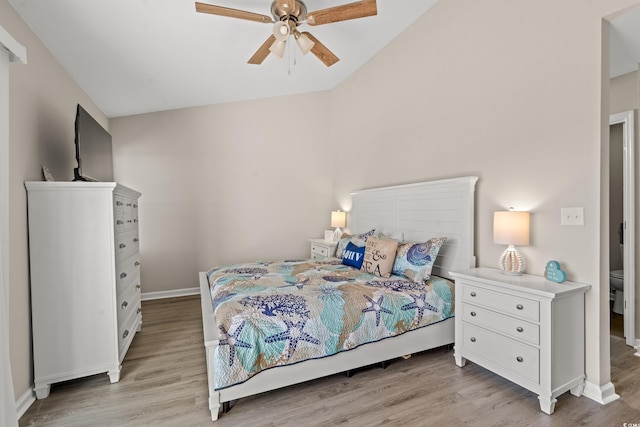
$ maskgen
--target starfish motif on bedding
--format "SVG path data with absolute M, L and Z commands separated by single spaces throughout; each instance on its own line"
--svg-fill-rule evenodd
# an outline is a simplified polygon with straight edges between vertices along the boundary
M 381 314 L 383 312 L 389 314 L 393 314 L 391 311 L 383 307 L 382 304 L 385 296 L 381 295 L 377 300 L 373 300 L 373 299 L 365 295 L 362 296 L 368 300 L 367 304 L 367 308 L 363 309 L 361 313 L 371 312 L 375 312 L 376 318 L 376 327 L 378 327 L 380 322 Z
M 414 300 L 412 303 L 403 305 L 400 309 L 404 311 L 412 309 L 416 309 L 418 313 L 418 321 L 420 321 L 424 314 L 425 310 L 429 310 L 437 313 L 439 311 L 435 307 L 426 302 L 426 293 L 416 295 L 410 294 L 410 295 Z
M 229 366 L 232 366 L 234 362 L 236 350 L 236 347 L 249 348 L 253 348 L 253 346 L 239 339 L 239 336 L 243 329 L 245 325 L 245 321 L 243 321 L 235 330 L 233 334 L 229 334 L 229 332 L 221 325 L 218 326 L 225 338 L 219 339 L 219 346 L 228 345 L 229 347 Z
M 287 320 L 283 320 L 287 328 L 286 330 L 277 334 L 270 336 L 265 339 L 265 343 L 272 343 L 280 341 L 289 341 L 288 356 L 290 359 L 297 347 L 299 341 L 305 341 L 317 345 L 321 342 L 303 331 L 306 324 L 306 320 L 295 322 Z

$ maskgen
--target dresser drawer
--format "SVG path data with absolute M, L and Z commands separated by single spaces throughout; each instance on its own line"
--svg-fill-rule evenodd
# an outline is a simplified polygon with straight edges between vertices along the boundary
M 529 299 L 494 291 L 471 285 L 465 283 L 463 287 L 463 302 L 492 309 L 528 320 L 539 321 L 539 301 Z
M 463 322 L 463 344 L 465 353 L 474 354 L 533 383 L 539 384 L 539 350 L 535 348 L 471 324 Z M 469 359 L 473 360 L 472 355 Z
M 118 332 L 118 340 L 119 358 L 121 362 L 137 330 L 139 320 L 141 317 L 141 311 L 137 311 L 139 307 L 129 313 L 129 317 L 126 318 L 119 327 Z
M 139 308 L 141 299 L 140 296 L 140 284 L 136 283 L 128 287 L 118 298 L 118 303 L 117 307 L 118 311 L 118 324 L 122 325 L 127 318 L 130 317 L 130 313 L 134 311 Z
M 325 246 L 318 245 L 314 243 L 312 243 L 311 250 L 314 259 L 316 255 L 320 257 L 329 257 L 329 248 Z
M 469 304 L 463 305 L 463 321 L 474 324 L 506 335 L 526 342 L 535 345 L 540 345 L 540 336 L 539 325 L 530 323 L 516 318 L 505 315 L 480 307 Z
M 127 258 L 134 253 L 139 252 L 139 239 L 137 230 L 134 230 L 123 233 L 116 234 L 115 244 L 116 248 L 116 263 Z
M 117 264 L 116 271 L 117 291 L 118 295 L 128 288 L 128 286 L 137 281 L 139 284 L 140 272 L 140 264 L 138 255 L 137 253 Z

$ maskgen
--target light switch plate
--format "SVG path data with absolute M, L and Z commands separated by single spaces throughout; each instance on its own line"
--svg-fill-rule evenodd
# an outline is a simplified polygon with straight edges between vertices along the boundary
M 561 208 L 561 225 L 569 225 L 584 226 L 584 207 L 571 207 L 569 208 Z

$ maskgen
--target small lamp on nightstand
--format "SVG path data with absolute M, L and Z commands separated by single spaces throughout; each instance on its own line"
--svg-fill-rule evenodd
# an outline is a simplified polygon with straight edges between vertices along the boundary
M 331 227 L 336 227 L 333 236 L 333 241 L 336 242 L 341 238 L 342 232 L 340 229 L 346 226 L 346 212 L 338 210 L 339 211 L 331 211 Z
M 500 257 L 499 264 L 503 274 L 516 275 L 522 275 L 526 265 L 526 261 L 522 256 L 515 248 L 515 245 L 529 245 L 529 232 L 530 216 L 529 212 L 514 211 L 511 207 L 509 211 L 502 211 L 494 212 L 494 243 L 499 244 L 505 244 L 509 247 L 504 251 Z

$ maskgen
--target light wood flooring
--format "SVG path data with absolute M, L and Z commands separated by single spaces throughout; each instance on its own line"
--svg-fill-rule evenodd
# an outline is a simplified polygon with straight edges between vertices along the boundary
M 558 398 L 555 414 L 548 416 L 540 411 L 536 395 L 470 362 L 463 368 L 456 367 L 451 349 L 443 348 L 414 355 L 407 360 L 397 359 L 385 369 L 374 367 L 359 371 L 349 378 L 344 375 L 335 375 L 240 400 L 213 425 L 207 405 L 207 389 L 199 296 L 143 302 L 143 326 L 124 360 L 120 383 L 110 384 L 105 374 L 54 385 L 48 398 L 36 401 L 20 420 L 20 426 L 128 426 L 173 426 L 182 427 L 205 426 L 375 426 L 379 425 L 394 426 L 622 426 L 626 423 L 640 423 L 640 360 L 621 338 L 612 337 L 612 378 L 621 399 L 605 406 L 584 397 L 578 398 L 566 393 Z

